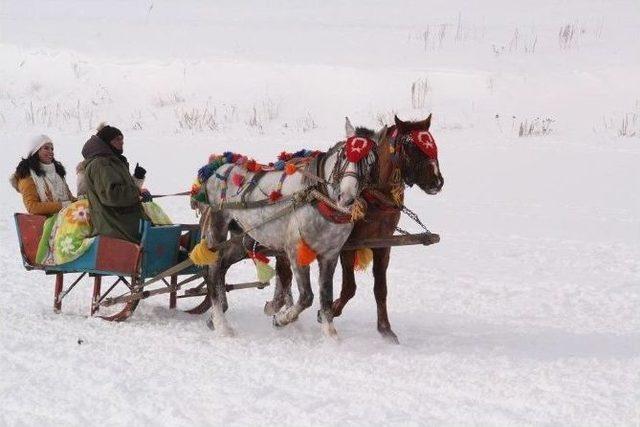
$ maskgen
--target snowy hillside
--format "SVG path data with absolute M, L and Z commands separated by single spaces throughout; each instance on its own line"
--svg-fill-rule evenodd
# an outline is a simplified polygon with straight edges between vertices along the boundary
M 344 115 L 357 124 L 378 128 L 398 114 L 402 119 L 422 119 L 431 112 L 445 185 L 440 195 L 428 196 L 415 187 L 407 191 L 407 203 L 442 240 L 435 246 L 394 248 L 389 273 L 389 319 L 402 344 L 390 346 L 377 335 L 371 272 L 358 273 L 358 293 L 335 323 L 342 340 L 338 345 L 323 338 L 315 318 L 317 302 L 294 325 L 277 331 L 261 310 L 272 289 L 230 293 L 228 318 L 239 336 L 223 339 L 205 327 L 206 318 L 169 310 L 166 296 L 145 300 L 130 320 L 119 325 L 88 317 L 91 290 L 87 284 L 70 295 L 60 316 L 51 312 L 53 278 L 22 268 L 12 214 L 25 210 L 18 194 L 7 184 L 0 187 L 0 368 L 0 425 L 388 425 L 638 425 L 640 421 L 640 51 L 640 5 L 637 1 L 543 0 L 535 3 L 507 1 L 240 2 L 232 1 L 0 1 L 0 176 L 10 176 L 34 134 L 45 133 L 53 138 L 57 157 L 73 172 L 83 144 L 103 119 L 124 131 L 126 156 L 148 169 L 148 186 L 155 194 L 188 190 L 195 172 L 213 152 L 233 150 L 271 161 L 281 150 L 327 148 L 344 136 Z M 197 221 L 184 197 L 159 200 L 176 222 Z M 229 282 L 254 280 L 253 266 L 243 263 L 230 270 Z M 417 232 L 418 228 L 405 218 L 400 225 Z M 334 279 L 339 292 L 340 271 Z

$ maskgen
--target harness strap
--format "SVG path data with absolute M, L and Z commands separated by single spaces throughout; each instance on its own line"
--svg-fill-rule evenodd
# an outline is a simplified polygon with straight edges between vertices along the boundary
M 251 202 L 246 202 L 246 197 L 251 194 L 258 184 L 260 180 L 266 173 L 265 171 L 257 171 L 253 176 L 243 191 L 241 195 L 241 202 L 239 203 L 246 204 Z

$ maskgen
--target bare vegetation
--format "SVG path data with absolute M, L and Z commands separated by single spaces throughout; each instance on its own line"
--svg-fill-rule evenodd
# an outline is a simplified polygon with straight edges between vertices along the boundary
M 411 90 L 412 108 L 417 109 L 424 109 L 427 97 L 431 90 L 428 79 L 424 78 L 413 82 L 411 86 Z
M 218 124 L 216 118 L 216 111 L 210 111 L 208 106 L 200 108 L 195 107 L 188 109 L 176 108 L 175 112 L 178 122 L 179 129 L 194 131 L 214 131 L 218 129 Z
M 552 124 L 556 121 L 547 117 L 536 117 L 532 119 L 526 119 L 520 122 L 518 129 L 518 137 L 536 136 L 540 136 L 549 134 L 553 131 Z

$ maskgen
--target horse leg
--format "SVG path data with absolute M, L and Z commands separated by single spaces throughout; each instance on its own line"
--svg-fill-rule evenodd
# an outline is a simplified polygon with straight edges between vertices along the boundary
M 392 330 L 389 322 L 386 303 L 387 293 L 386 271 L 388 267 L 390 255 L 390 248 L 373 249 L 373 263 L 374 285 L 374 291 L 377 307 L 377 329 L 384 339 L 392 343 L 398 344 L 399 341 L 396 335 Z
M 355 255 L 355 251 L 345 250 L 341 252 L 340 257 L 342 269 L 342 283 L 340 297 L 333 302 L 333 314 L 336 318 L 341 315 L 344 307 L 351 298 L 355 295 L 356 289 L 356 285 L 354 271 Z
M 321 307 L 318 313 L 318 319 L 322 325 L 322 330 L 325 336 L 337 339 L 338 335 L 333 323 L 333 277 L 338 260 L 337 256 L 330 258 L 318 258 L 319 270 L 319 283 L 320 303 Z
M 209 266 L 206 283 L 207 283 L 208 295 L 212 303 L 211 314 L 207 323 L 210 329 L 219 331 L 220 335 L 225 336 L 231 336 L 236 335 L 234 331 L 229 325 L 226 319 L 224 306 L 226 303 L 226 291 L 224 279 L 224 268 L 221 267 L 222 260 L 218 260 L 217 262 Z
M 275 268 L 276 272 L 276 280 L 273 299 L 265 303 L 264 309 L 264 313 L 269 316 L 275 315 L 283 306 L 290 307 L 293 305 L 291 290 L 292 275 L 291 266 L 287 257 L 283 256 L 277 256 Z
M 297 302 L 285 310 L 279 312 L 273 316 L 273 324 L 276 326 L 284 326 L 296 320 L 301 312 L 312 305 L 313 301 L 313 293 L 311 288 L 310 275 L 310 270 L 309 266 L 301 267 L 294 263 L 293 264 L 293 270 L 297 285 L 298 285 L 299 294 Z

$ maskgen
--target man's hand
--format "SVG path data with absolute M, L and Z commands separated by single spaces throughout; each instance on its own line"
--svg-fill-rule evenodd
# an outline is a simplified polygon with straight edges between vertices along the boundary
M 140 180 L 144 180 L 146 175 L 146 169 L 138 165 L 140 164 L 136 163 L 133 176 L 136 178 Z
M 149 191 L 145 189 L 142 189 L 140 193 L 141 202 L 150 202 L 153 200 L 151 195 Z

